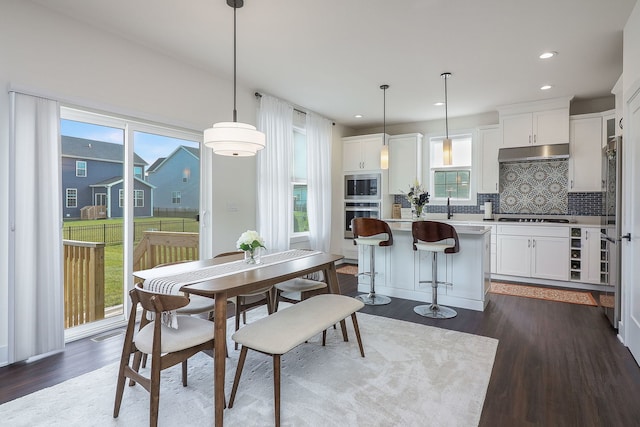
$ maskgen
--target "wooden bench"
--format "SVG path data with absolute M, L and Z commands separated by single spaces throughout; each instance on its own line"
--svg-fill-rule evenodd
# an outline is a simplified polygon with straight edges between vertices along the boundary
M 275 426 L 280 426 L 280 356 L 308 340 L 319 333 L 323 332 L 322 345 L 326 345 L 326 329 L 341 321 L 344 341 L 348 341 L 344 319 L 350 315 L 353 323 L 361 355 L 364 358 L 364 352 L 356 316 L 356 312 L 365 306 L 362 302 L 351 297 L 334 294 L 325 294 L 312 297 L 245 326 L 232 335 L 233 340 L 242 345 L 228 408 L 232 408 L 248 348 L 272 356 L 274 367 Z

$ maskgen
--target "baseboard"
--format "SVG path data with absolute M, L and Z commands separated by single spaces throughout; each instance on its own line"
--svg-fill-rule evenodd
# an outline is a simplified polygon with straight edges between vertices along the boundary
M 0 367 L 8 365 L 8 346 L 0 346 Z

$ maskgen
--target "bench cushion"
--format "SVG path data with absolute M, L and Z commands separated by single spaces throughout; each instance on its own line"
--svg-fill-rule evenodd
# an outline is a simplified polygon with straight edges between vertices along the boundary
M 245 326 L 232 335 L 233 340 L 242 345 L 255 350 L 269 354 L 284 354 L 293 348 L 364 307 L 362 302 L 351 297 L 334 294 L 324 294 L 312 297 Z

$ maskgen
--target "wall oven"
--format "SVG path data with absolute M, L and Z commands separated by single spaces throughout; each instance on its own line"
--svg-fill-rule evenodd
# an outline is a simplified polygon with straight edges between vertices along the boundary
M 381 174 L 357 174 L 355 175 L 345 175 L 344 179 L 345 183 L 345 187 L 344 191 L 345 199 L 375 199 L 377 200 L 381 199 Z
M 380 218 L 380 202 L 376 201 L 345 201 L 345 223 L 344 238 L 347 239 L 353 238 L 353 232 L 351 228 L 351 221 L 355 218 Z

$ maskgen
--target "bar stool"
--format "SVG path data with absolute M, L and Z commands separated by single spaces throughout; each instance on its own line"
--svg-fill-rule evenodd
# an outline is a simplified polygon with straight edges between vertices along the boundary
M 370 292 L 366 295 L 360 295 L 355 298 L 367 305 L 383 305 L 388 304 L 392 301 L 389 297 L 375 294 L 375 259 L 375 247 L 386 246 L 390 246 L 394 243 L 391 231 L 387 223 L 381 220 L 372 218 L 353 218 L 351 226 L 354 236 L 354 245 L 364 245 L 369 246 L 370 256 L 370 271 L 357 274 L 370 277 Z
M 459 242 L 457 233 L 454 227 L 446 223 L 430 221 L 417 221 L 412 224 L 413 246 L 414 251 L 416 250 L 432 252 L 432 280 L 428 281 L 420 281 L 419 283 L 432 283 L 432 303 L 429 305 L 421 305 L 414 308 L 415 313 L 425 317 L 445 319 L 455 317 L 458 312 L 448 307 L 438 305 L 437 294 L 438 283 L 451 284 L 437 281 L 437 257 L 438 253 L 452 254 L 459 252 Z

